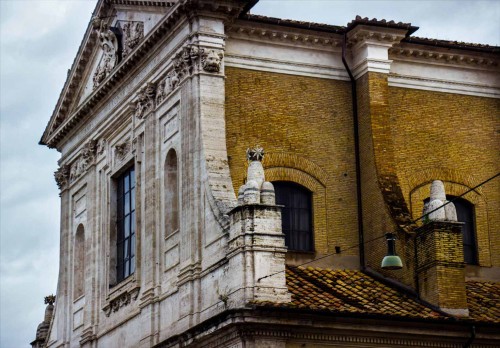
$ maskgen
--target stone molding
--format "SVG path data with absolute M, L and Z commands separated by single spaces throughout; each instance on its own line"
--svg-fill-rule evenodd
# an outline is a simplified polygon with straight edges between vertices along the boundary
M 230 38 L 231 37 L 253 39 L 260 41 L 271 41 L 274 43 L 283 43 L 297 45 L 297 44 L 309 47 L 311 46 L 326 47 L 336 47 L 340 48 L 342 45 L 342 36 L 337 34 L 324 35 L 320 35 L 316 32 L 312 33 L 286 31 L 281 28 L 272 28 L 272 29 L 247 25 L 236 23 L 228 29 Z
M 499 61 L 495 59 L 484 57 L 476 55 L 445 52 L 440 52 L 433 49 L 429 49 L 399 46 L 401 47 L 393 47 L 389 49 L 389 54 L 393 56 L 400 57 L 404 59 L 408 58 L 428 62 L 429 60 L 445 64 L 457 64 L 461 66 L 465 66 L 469 65 L 489 67 L 498 67 Z
M 121 308 L 126 306 L 137 299 L 139 294 L 140 289 L 139 287 L 135 287 L 131 289 L 121 292 L 114 297 L 110 299 L 102 309 L 108 318 L 112 312 L 117 312 Z
M 351 68 L 356 79 L 368 72 L 374 72 L 388 74 L 391 66 L 392 60 L 389 59 L 388 52 L 389 48 L 398 43 L 405 37 L 407 30 L 399 29 L 375 27 L 371 27 L 364 25 L 359 25 L 347 33 L 348 41 L 348 45 L 351 49 L 352 53 L 352 66 Z

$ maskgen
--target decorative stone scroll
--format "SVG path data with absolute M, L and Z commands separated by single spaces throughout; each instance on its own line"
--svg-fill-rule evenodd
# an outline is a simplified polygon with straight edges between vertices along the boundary
M 97 88 L 104 79 L 109 76 L 111 72 L 118 62 L 119 58 L 118 53 L 118 39 L 116 35 L 107 24 L 98 19 L 93 22 L 95 28 L 99 25 L 99 37 L 100 45 L 103 51 L 103 54 L 100 62 L 94 73 L 93 80 L 93 89 Z
M 144 23 L 140 21 L 118 21 L 117 25 L 122 31 L 122 45 L 123 49 L 122 56 L 125 59 L 133 49 L 138 46 L 140 42 L 144 36 Z
M 120 294 L 116 297 L 110 300 L 110 302 L 103 307 L 103 311 L 108 318 L 112 312 L 117 312 L 121 308 L 127 305 L 136 300 L 139 294 L 140 287 L 135 288 L 124 292 Z
M 71 166 L 69 181 L 72 182 L 76 180 L 86 172 L 90 166 L 94 164 L 97 152 L 97 140 L 91 140 L 86 143 L 81 152 L 81 155 L 78 160 L 74 162 Z
M 54 172 L 54 176 L 57 184 L 60 190 L 62 190 L 66 188 L 69 183 L 70 167 L 70 166 L 66 164 L 61 166 L 60 166 L 57 171 Z

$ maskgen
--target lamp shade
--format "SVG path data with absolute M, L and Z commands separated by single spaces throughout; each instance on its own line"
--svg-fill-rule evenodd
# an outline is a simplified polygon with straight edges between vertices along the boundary
M 387 233 L 386 236 L 388 249 L 387 255 L 383 259 L 381 264 L 381 268 L 385 270 L 395 270 L 402 269 L 403 266 L 400 257 L 396 254 L 395 249 L 395 242 L 396 238 L 393 233 Z

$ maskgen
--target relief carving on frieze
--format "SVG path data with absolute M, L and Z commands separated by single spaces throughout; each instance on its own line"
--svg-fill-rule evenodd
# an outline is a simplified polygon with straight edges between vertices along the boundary
M 118 21 L 117 25 L 122 31 L 122 42 L 123 52 L 122 54 L 123 58 L 127 57 L 132 50 L 139 45 L 140 41 L 144 38 L 144 23 L 140 21 Z
M 94 73 L 93 80 L 93 89 L 97 88 L 102 81 L 108 76 L 109 76 L 114 67 L 117 65 L 119 59 L 118 52 L 119 47 L 118 44 L 118 39 L 114 31 L 106 24 L 100 20 L 96 19 L 93 24 L 95 28 L 99 27 L 98 32 L 100 45 L 103 52 L 102 58 Z

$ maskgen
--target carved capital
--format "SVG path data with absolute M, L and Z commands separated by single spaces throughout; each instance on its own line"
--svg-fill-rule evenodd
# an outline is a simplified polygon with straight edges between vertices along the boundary
M 135 116 L 141 119 L 145 118 L 148 114 L 150 112 L 155 108 L 155 97 L 157 92 L 156 83 L 148 82 L 144 87 L 140 89 L 137 95 L 137 98 L 135 110 Z
M 66 188 L 69 182 L 70 169 L 70 165 L 63 165 L 58 168 L 58 170 L 54 172 L 54 176 L 57 184 L 60 190 L 62 190 Z
M 81 151 L 81 154 L 77 161 L 74 162 L 71 166 L 69 181 L 72 182 L 76 180 L 86 172 L 90 166 L 94 164 L 97 152 L 97 140 L 91 140 L 86 143 Z

